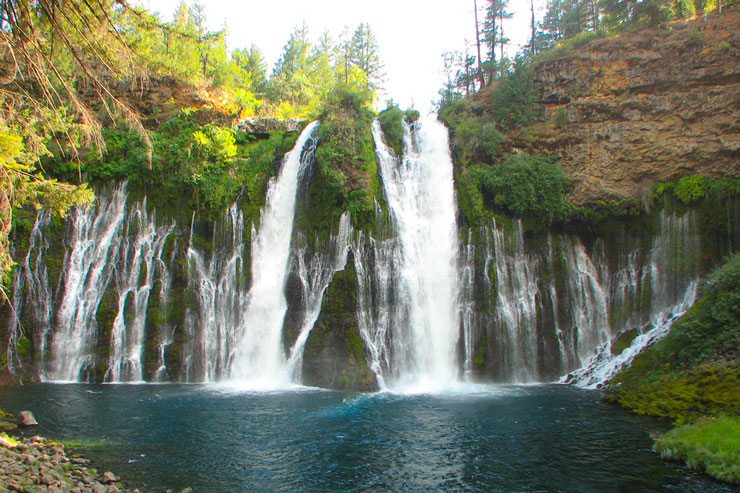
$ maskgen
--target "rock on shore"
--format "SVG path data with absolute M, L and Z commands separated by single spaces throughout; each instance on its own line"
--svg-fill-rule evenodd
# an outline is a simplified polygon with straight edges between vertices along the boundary
M 37 436 L 16 441 L 3 433 L 0 437 L 0 491 L 34 491 L 95 493 L 136 492 L 140 490 L 125 490 L 115 475 L 109 471 L 100 475 L 91 467 L 88 459 L 68 456 L 63 445 Z

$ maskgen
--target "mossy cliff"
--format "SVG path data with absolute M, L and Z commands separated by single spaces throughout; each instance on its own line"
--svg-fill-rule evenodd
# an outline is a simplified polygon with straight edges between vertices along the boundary
M 363 343 L 359 333 L 357 317 L 357 281 L 353 258 L 351 253 L 343 270 L 335 273 L 333 280 L 324 296 L 320 315 L 306 343 L 303 362 L 303 380 L 306 385 L 347 390 L 350 389 L 368 391 L 377 390 L 378 386 L 375 376 L 367 364 Z
M 686 461 L 688 465 L 726 481 L 740 484 L 740 457 L 736 440 L 724 440 L 725 432 L 736 437 L 740 422 L 740 253 L 726 259 L 726 263 L 711 273 L 702 288 L 702 297 L 685 315 L 674 324 L 669 335 L 637 356 L 630 367 L 619 374 L 608 384 L 609 399 L 637 413 L 665 417 L 682 426 L 670 432 L 656 443 L 656 448 L 664 457 Z

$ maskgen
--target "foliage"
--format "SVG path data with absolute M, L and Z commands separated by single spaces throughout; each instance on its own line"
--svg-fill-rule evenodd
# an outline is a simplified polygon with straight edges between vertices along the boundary
M 275 173 L 275 165 L 293 145 L 298 133 L 275 132 L 265 139 L 250 138 L 245 134 L 235 133 L 231 129 L 214 124 L 200 125 L 189 111 L 183 111 L 151 132 L 153 146 L 152 165 L 148 167 L 145 147 L 138 136 L 122 125 L 104 130 L 107 147 L 102 157 L 90 156 L 80 167 L 89 180 L 99 182 L 129 180 L 129 189 L 155 193 L 148 193 L 150 202 L 169 210 L 179 205 L 188 210 L 198 210 L 206 216 L 216 215 L 241 194 L 246 212 L 256 220 L 259 209 L 264 203 L 264 195 L 268 179 Z M 76 170 L 61 158 L 46 162 L 47 170 L 61 176 L 68 176 Z
M 551 158 L 540 155 L 530 155 L 521 153 L 506 155 L 500 164 L 486 167 L 479 167 L 471 170 L 471 179 L 481 190 L 484 198 L 495 207 L 519 215 L 527 214 L 550 215 L 564 212 L 566 208 L 565 193 L 569 179 Z
M 318 130 L 319 144 L 316 151 L 316 166 L 306 201 L 306 211 L 297 218 L 304 231 L 317 231 L 325 234 L 343 211 L 351 211 L 353 223 L 360 228 L 372 222 L 374 216 L 373 197 L 378 196 L 377 169 L 373 149 L 371 125 L 374 114 L 370 108 L 371 92 L 365 89 L 345 86 L 333 92 L 322 109 L 321 124 Z
M 9 234 L 13 219 L 12 209 L 29 205 L 36 209 L 47 207 L 53 209 L 57 215 L 64 216 L 69 208 L 75 205 L 92 202 L 93 195 L 86 185 L 75 186 L 47 179 L 35 169 L 33 164 L 39 157 L 33 153 L 27 152 L 22 138 L 14 129 L 0 127 L 0 277 L 4 277 L 14 265 L 9 252 Z
M 490 94 L 490 114 L 500 129 L 509 130 L 524 126 L 530 123 L 534 120 L 536 108 L 536 96 L 534 82 L 534 72 L 530 63 L 524 59 L 518 59 L 514 64 L 512 69 L 506 72 L 496 82 Z
M 703 471 L 720 480 L 732 483 L 740 484 L 740 442 L 737 438 L 740 434 L 740 417 L 723 416 L 716 418 L 706 418 L 694 424 L 685 425 L 671 430 L 655 444 L 654 448 L 663 458 L 684 461 L 690 468 Z
M 693 204 L 702 199 L 714 199 L 718 198 L 723 199 L 730 195 L 735 195 L 740 194 L 740 179 L 730 177 L 714 178 L 697 175 L 687 175 L 673 182 L 656 183 L 654 190 L 654 196 L 656 199 L 668 194 L 674 197 L 684 204 L 687 205 Z
M 386 140 L 389 145 L 397 155 L 401 155 L 403 144 L 403 132 L 404 134 L 403 123 L 404 119 L 409 124 L 417 121 L 420 116 L 419 112 L 415 110 L 409 110 L 403 111 L 390 100 L 387 106 L 378 116 L 379 122 Z
M 669 334 L 660 341 L 637 356 L 630 367 L 622 372 L 610 382 L 612 399 L 637 412 L 669 417 L 681 421 L 705 414 L 717 415 L 722 412 L 733 411 L 740 406 L 740 395 L 737 391 L 740 379 L 740 252 L 728 259 L 726 263 L 711 273 L 704 284 L 704 296 L 682 317 L 674 323 Z
M 525 59 L 520 59 L 493 82 L 487 100 L 465 98 L 450 92 L 439 104 L 439 118 L 452 129 L 453 152 L 457 162 L 464 166 L 479 164 L 492 164 L 502 156 L 504 139 L 502 132 L 520 128 L 532 122 L 536 115 L 534 73 L 529 63 Z

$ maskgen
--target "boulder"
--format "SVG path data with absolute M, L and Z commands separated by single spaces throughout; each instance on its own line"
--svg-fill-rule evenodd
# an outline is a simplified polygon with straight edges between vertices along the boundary
M 103 474 L 103 478 L 102 480 L 103 484 L 108 484 L 115 483 L 119 481 L 119 478 L 113 473 L 109 471 Z
M 19 419 L 20 425 L 24 427 L 37 426 L 39 425 L 32 412 L 28 410 L 24 410 L 19 413 Z
M 238 121 L 236 126 L 237 130 L 251 134 L 258 135 L 269 135 L 270 132 L 278 131 L 283 132 L 300 132 L 308 122 L 304 119 L 292 118 L 288 119 L 253 117 L 255 118 L 246 118 Z

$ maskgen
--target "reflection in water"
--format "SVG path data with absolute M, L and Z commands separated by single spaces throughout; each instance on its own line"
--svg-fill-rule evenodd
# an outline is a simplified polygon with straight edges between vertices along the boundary
M 350 394 L 302 388 L 287 392 L 255 393 L 222 386 L 178 385 L 34 385 L 0 389 L 0 404 L 10 412 L 30 407 L 43 425 L 32 432 L 78 443 L 78 447 L 135 486 L 153 489 L 193 487 L 197 491 L 284 490 L 397 490 L 554 491 L 735 491 L 663 462 L 651 451 L 649 434 L 666 426 L 651 419 L 634 416 L 602 402 L 600 393 L 561 386 L 465 386 L 445 394 Z

